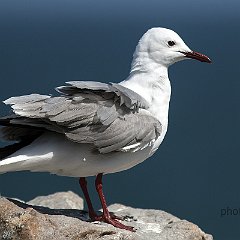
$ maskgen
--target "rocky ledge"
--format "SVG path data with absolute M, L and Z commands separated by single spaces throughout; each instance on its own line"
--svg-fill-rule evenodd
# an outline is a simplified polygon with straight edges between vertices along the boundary
M 121 230 L 107 224 L 98 222 L 89 222 L 87 212 L 79 209 L 83 209 L 83 200 L 78 196 L 71 192 L 64 192 L 36 198 L 26 203 L 19 200 L 0 197 L 0 239 L 11 240 L 9 239 L 18 240 L 22 239 L 33 240 L 57 239 L 60 240 L 81 240 L 79 239 L 90 240 L 100 239 L 107 240 L 213 240 L 212 236 L 205 233 L 196 225 L 185 220 L 182 220 L 170 214 L 160 210 L 137 209 L 118 204 L 112 204 L 109 208 L 115 215 L 123 217 L 124 224 L 134 226 L 137 232 L 133 233 L 125 230 Z

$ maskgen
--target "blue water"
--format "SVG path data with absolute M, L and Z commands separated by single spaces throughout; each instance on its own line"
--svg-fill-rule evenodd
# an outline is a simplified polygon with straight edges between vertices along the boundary
M 190 48 L 206 54 L 213 60 L 213 64 L 205 64 L 195 61 L 185 61 L 170 67 L 170 76 L 172 84 L 172 95 L 169 120 L 169 130 L 165 140 L 156 154 L 149 160 L 131 170 L 105 177 L 104 185 L 108 203 L 118 202 L 135 207 L 161 209 L 198 224 L 205 231 L 213 234 L 215 239 L 224 240 L 239 240 L 240 213 L 230 211 L 240 208 L 239 170 L 240 166 L 239 157 L 240 113 L 239 109 L 240 95 L 240 81 L 239 54 L 240 30 L 239 1 L 171 1 L 167 2 L 135 0 L 131 1 L 65 1 L 0 1 L 0 96 L 2 100 L 14 95 L 33 93 L 53 94 L 53 88 L 73 79 L 96 80 L 106 82 L 117 82 L 124 79 L 128 73 L 134 48 L 142 34 L 150 27 L 162 26 L 174 29 L 181 35 Z M 11 173 L 0 176 L 0 191 L 2 195 L 16 197 L 27 200 L 39 195 L 44 195 L 58 191 L 71 190 L 81 194 L 77 179 L 55 176 L 43 173 Z M 10 110 L 1 103 L 0 114 L 6 114 Z M 90 193 L 95 197 L 94 205 L 99 206 L 93 186 Z M 221 216 L 226 209 L 230 209 L 228 215 Z

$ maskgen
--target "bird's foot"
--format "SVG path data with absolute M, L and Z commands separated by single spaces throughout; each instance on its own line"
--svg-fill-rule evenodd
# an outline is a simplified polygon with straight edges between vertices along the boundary
M 119 222 L 118 220 L 122 220 L 124 219 L 113 214 L 105 215 L 103 214 L 99 216 L 95 214 L 93 215 L 90 216 L 90 217 L 92 221 L 98 221 L 107 223 L 113 225 L 113 226 L 118 228 L 123 229 L 130 231 L 135 232 L 134 228 L 129 226 L 127 226 Z
M 135 232 L 134 228 L 130 226 L 127 226 L 121 223 L 117 220 L 110 217 L 104 217 L 103 215 L 102 221 L 112 225 L 115 227 L 122 229 L 124 229 L 130 231 Z
M 93 221 L 105 221 L 102 219 L 104 218 L 102 213 L 102 215 L 98 215 L 94 212 L 95 213 L 89 214 L 90 219 Z M 116 214 L 110 213 L 110 218 L 114 220 L 119 220 L 123 221 L 125 219 L 122 217 L 118 216 L 114 215 Z

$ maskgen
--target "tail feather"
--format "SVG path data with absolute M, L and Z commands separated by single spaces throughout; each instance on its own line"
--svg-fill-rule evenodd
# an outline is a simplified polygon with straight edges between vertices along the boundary
M 25 137 L 21 139 L 21 141 L 7 146 L 0 148 L 0 173 L 3 173 L 11 171 L 16 171 L 20 170 L 19 168 L 22 163 L 22 161 L 24 161 L 26 160 L 26 156 L 22 155 L 11 157 L 11 155 L 15 153 L 19 150 L 27 146 L 32 143 L 35 139 L 39 137 L 39 135 L 32 135 L 34 136 Z
M 18 171 L 25 170 L 21 168 L 23 161 L 27 161 L 26 156 L 22 155 L 21 155 L 19 156 L 8 158 L 4 160 L 0 161 L 0 174 L 2 174 L 8 172 L 14 171 Z
M 11 145 L 10 145 L 0 148 L 0 160 L 1 160 L 9 156 L 17 151 L 23 147 L 27 145 L 22 142 L 18 142 L 20 143 L 15 143 Z
M 11 155 L 22 148 L 30 144 L 38 137 L 40 136 L 38 135 L 33 135 L 35 136 L 31 136 L 23 138 L 22 139 L 21 141 L 4 147 L 0 148 L 0 160 L 1 160 Z

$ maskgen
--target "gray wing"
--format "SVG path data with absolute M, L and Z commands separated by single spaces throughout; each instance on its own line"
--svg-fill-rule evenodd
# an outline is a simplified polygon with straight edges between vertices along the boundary
M 66 136 L 70 139 L 77 142 L 92 143 L 96 146 L 101 153 L 106 153 L 116 151 L 129 151 L 127 150 L 135 151 L 146 147 L 151 145 L 159 136 L 161 132 L 161 124 L 152 117 L 147 115 L 137 114 L 128 114 L 123 118 L 118 118 L 113 122 L 110 125 L 106 126 L 99 124 L 87 126 L 80 128 L 74 129 L 66 133 Z
M 8 99 L 3 103 L 11 105 L 15 115 L 6 117 L 4 121 L 0 119 L 0 124 L 7 126 L 2 131 L 7 140 L 8 134 L 13 132 L 12 128 L 17 127 L 18 138 L 30 131 L 20 130 L 18 128 L 35 128 L 39 130 L 47 130 L 65 134 L 69 140 L 80 143 L 87 143 L 94 144 L 100 153 L 107 153 L 115 151 L 131 151 L 151 145 L 158 137 L 161 133 L 161 125 L 159 121 L 150 115 L 145 115 L 141 113 L 140 108 L 149 108 L 148 103 L 138 94 L 118 84 L 107 84 L 98 82 L 75 81 L 68 82 L 69 86 L 62 86 L 56 89 L 63 95 L 55 97 L 45 95 L 33 94 L 25 96 L 13 97 Z M 8 124 L 4 124 L 5 120 Z
M 149 104 L 148 103 L 145 99 L 135 92 L 119 84 L 114 83 L 108 84 L 99 82 L 91 81 L 69 81 L 71 82 L 66 82 L 72 86 L 62 86 L 57 88 L 57 91 L 66 95 L 77 95 L 81 92 L 86 92 L 93 91 L 97 92 L 98 91 L 105 91 L 105 97 L 107 97 L 107 93 L 111 93 L 115 95 L 120 101 L 120 105 L 124 105 L 129 108 L 132 109 L 144 108 L 145 109 L 149 108 Z

